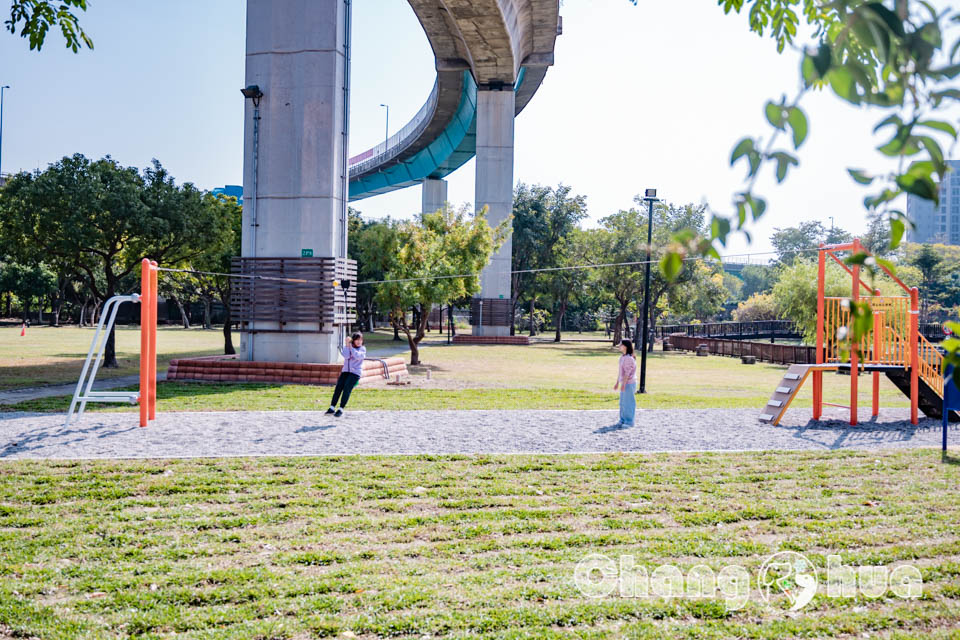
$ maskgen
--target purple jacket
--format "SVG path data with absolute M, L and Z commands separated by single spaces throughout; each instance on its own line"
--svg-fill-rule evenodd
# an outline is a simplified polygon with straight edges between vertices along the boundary
M 366 348 L 362 346 L 358 348 L 354 348 L 351 344 L 341 346 L 341 354 L 344 358 L 342 372 L 352 373 L 358 376 L 362 375 L 363 362 L 365 358 Z

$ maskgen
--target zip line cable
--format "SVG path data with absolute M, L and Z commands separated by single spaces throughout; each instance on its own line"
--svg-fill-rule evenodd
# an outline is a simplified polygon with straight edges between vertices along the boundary
M 158 271 L 196 275 L 219 276 L 234 278 L 284 282 L 299 284 L 308 284 L 329 285 L 330 281 L 323 281 L 304 279 L 204 271 L 198 270 L 157 267 Z M 644 260 L 613 263 L 597 263 L 573 266 L 512 270 L 510 274 L 517 274 L 564 271 L 625 266 L 642 266 L 648 264 L 658 264 L 659 260 Z M 438 275 L 409 278 L 376 280 L 355 282 L 355 286 L 414 282 L 432 280 L 466 278 L 479 277 L 483 274 L 473 273 L 472 274 Z M 724 258 L 748 258 L 756 256 L 783 255 L 795 255 L 819 251 L 819 248 L 779 252 L 774 251 L 739 254 L 730 254 Z M 701 261 L 708 261 L 701 256 L 683 258 L 682 262 Z M 721 260 L 718 264 L 723 265 L 725 261 Z

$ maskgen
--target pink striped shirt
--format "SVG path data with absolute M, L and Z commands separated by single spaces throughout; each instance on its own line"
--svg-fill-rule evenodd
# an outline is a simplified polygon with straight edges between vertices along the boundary
M 636 371 L 637 367 L 635 358 L 630 355 L 622 355 L 619 361 L 619 371 L 618 382 L 621 386 L 637 382 L 636 375 Z

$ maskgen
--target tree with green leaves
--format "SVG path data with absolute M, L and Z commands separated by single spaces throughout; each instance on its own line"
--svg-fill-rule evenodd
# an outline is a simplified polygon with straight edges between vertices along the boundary
M 922 278 L 920 296 L 921 294 L 920 322 L 929 322 L 929 311 L 931 299 L 936 297 L 939 288 L 944 277 L 943 258 L 928 244 L 923 244 L 918 252 L 910 259 L 910 264 L 919 270 Z
M 559 257 L 556 248 L 563 238 L 570 234 L 587 215 L 585 196 L 573 196 L 571 187 L 560 184 L 556 188 L 539 185 L 530 186 L 519 182 L 514 193 L 512 228 L 512 264 L 515 272 L 512 276 L 511 289 L 512 317 L 520 298 L 528 297 L 532 314 L 539 291 L 538 286 L 540 274 L 527 270 L 556 267 Z M 531 335 L 535 334 L 534 323 L 531 323 Z
M 588 264 L 596 253 L 595 232 L 575 228 L 556 244 L 556 266 L 561 269 L 543 273 L 543 290 L 552 302 L 555 327 L 554 342 L 560 342 L 563 322 L 572 298 L 580 291 L 585 288 L 590 280 L 590 269 L 576 268 Z
M 44 265 L 39 263 L 29 264 L 23 264 L 15 262 L 8 262 L 0 266 L 0 291 L 5 291 L 17 296 L 22 306 L 22 317 L 24 322 L 28 321 L 32 301 L 39 301 L 57 290 L 57 277 L 55 273 Z
M 227 242 L 231 228 L 230 211 L 216 199 L 187 183 L 178 186 L 158 161 L 142 172 L 133 167 L 124 167 L 108 156 L 94 162 L 79 154 L 54 162 L 45 172 L 35 174 L 21 173 L 10 179 L 0 195 L 0 237 L 5 242 L 74 266 L 96 298 L 102 302 L 123 291 L 126 285 L 138 289 L 136 279 L 142 258 L 154 259 L 163 266 L 185 266 L 193 259 Z M 106 345 L 104 366 L 116 367 L 113 332 Z
M 740 293 L 745 300 L 755 294 L 769 293 L 776 281 L 776 273 L 774 267 L 765 265 L 745 265 L 741 271 L 741 275 L 744 285 Z
M 691 265 L 685 270 L 687 277 L 682 284 L 675 285 L 667 294 L 668 300 L 667 310 L 675 314 L 687 314 L 699 321 L 704 322 L 712 319 L 723 309 L 723 305 L 729 296 L 729 291 L 724 285 L 722 272 L 715 266 L 699 261 L 696 265 Z
M 838 227 L 825 228 L 819 221 L 802 221 L 796 227 L 776 228 L 770 239 L 771 243 L 778 255 L 778 262 L 782 265 L 790 265 L 797 259 L 805 259 L 815 254 L 821 244 L 838 244 L 851 242 L 853 238 L 852 234 Z
M 52 28 L 59 28 L 64 39 L 66 47 L 76 53 L 84 46 L 93 50 L 93 41 L 80 26 L 77 16 L 73 10 L 87 11 L 87 0 L 12 0 L 9 19 L 4 22 L 7 31 L 29 40 L 31 50 L 41 50 L 48 32 Z
M 772 320 L 776 320 L 778 317 L 776 302 L 773 295 L 769 293 L 755 293 L 738 304 L 737 308 L 733 311 L 732 317 L 735 322 L 748 322 Z
M 391 312 L 392 321 L 406 336 L 411 353 L 411 365 L 420 365 L 419 344 L 425 336 L 430 311 L 434 305 L 442 305 L 480 292 L 479 275 L 494 253 L 503 244 L 509 220 L 492 229 L 486 219 L 486 208 L 471 216 L 464 209 L 456 210 L 445 208 L 436 212 L 422 214 L 416 220 L 379 225 L 379 231 L 361 246 L 361 254 L 368 269 L 380 269 L 386 281 L 376 287 L 376 299 L 381 308 Z M 407 310 L 413 310 L 412 319 L 408 320 Z M 476 276 L 456 277 L 464 274 L 479 274 Z

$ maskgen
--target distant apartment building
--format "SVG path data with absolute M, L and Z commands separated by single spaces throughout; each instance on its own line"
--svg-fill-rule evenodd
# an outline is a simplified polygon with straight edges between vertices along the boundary
M 225 185 L 227 186 L 212 189 L 211 193 L 215 195 L 233 196 L 237 198 L 239 204 L 242 206 L 243 202 L 243 188 L 239 185 Z
M 939 205 L 935 207 L 933 202 L 909 194 L 907 200 L 907 216 L 915 224 L 915 229 L 907 231 L 907 241 L 921 243 L 939 243 L 960 245 L 960 160 L 952 160 L 947 162 L 952 169 L 941 183 Z

